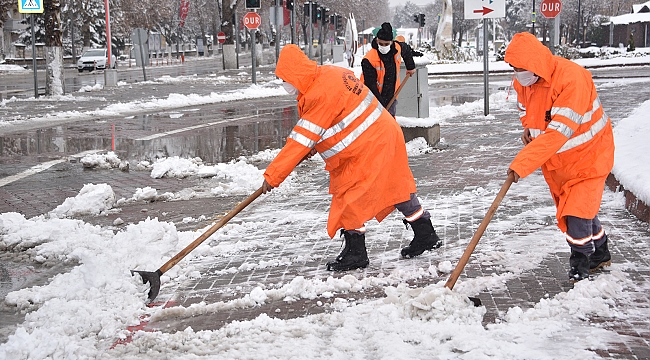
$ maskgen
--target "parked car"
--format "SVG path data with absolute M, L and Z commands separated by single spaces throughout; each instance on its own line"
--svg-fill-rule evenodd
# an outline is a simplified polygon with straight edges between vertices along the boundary
M 105 70 L 108 58 L 108 53 L 107 49 L 90 49 L 85 51 L 79 59 L 78 58 L 77 67 L 79 72 L 83 72 L 83 70 L 93 71 L 94 70 Z M 115 69 L 116 61 L 116 56 L 113 54 L 111 54 L 111 67 Z

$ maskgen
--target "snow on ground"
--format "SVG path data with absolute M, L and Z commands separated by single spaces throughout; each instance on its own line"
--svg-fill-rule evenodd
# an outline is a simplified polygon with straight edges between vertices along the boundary
M 123 103 L 108 104 L 103 108 L 90 111 L 72 111 L 54 112 L 42 117 L 27 118 L 19 117 L 12 120 L 0 121 L 0 126 L 18 123 L 55 121 L 59 120 L 74 119 L 80 120 L 101 117 L 109 117 L 124 116 L 145 111 L 155 111 L 163 109 L 168 110 L 178 108 L 246 99 L 252 99 L 286 95 L 286 91 L 282 88 L 280 79 L 261 85 L 251 85 L 245 89 L 223 92 L 213 92 L 209 95 L 188 94 L 188 95 L 172 93 L 166 98 L 139 100 Z M 77 101 L 81 99 L 77 96 L 69 95 L 63 95 L 55 97 L 19 99 L 15 98 L 0 100 L 0 108 L 8 103 L 16 101 L 51 101 L 55 99 L 59 101 Z M 107 101 L 101 98 L 96 101 Z M 84 91 L 91 91 L 91 89 L 84 89 Z
M 612 172 L 623 186 L 634 194 L 643 202 L 650 205 L 650 171 L 648 167 L 650 163 L 650 143 L 648 139 L 650 132 L 650 100 L 645 102 L 628 117 L 618 121 L 614 129 L 614 138 L 616 148 L 614 166 Z
M 254 358 L 263 353 L 265 358 L 421 358 L 423 354 L 437 354 L 441 358 L 484 358 L 517 359 L 524 354 L 531 359 L 586 359 L 595 357 L 591 350 L 602 348 L 616 334 L 583 321 L 589 314 L 618 317 L 611 304 L 625 300 L 630 282 L 617 267 L 592 281 L 576 284 L 574 289 L 540 301 L 532 309 L 510 308 L 502 321 L 484 327 L 480 321 L 486 309 L 473 307 L 464 295 L 504 283 L 505 277 L 513 277 L 539 262 L 545 254 L 557 251 L 560 242 L 544 242 L 536 247 L 535 257 L 498 247 L 482 253 L 479 261 L 488 261 L 511 271 L 502 277 L 476 278 L 457 283 L 456 291 L 452 292 L 439 283 L 415 290 L 404 283 L 419 274 L 399 270 L 385 276 L 358 278 L 351 274 L 341 278 L 309 279 L 300 276 L 279 287 L 258 287 L 234 300 L 165 309 L 144 306 L 148 287 L 129 274 L 129 269 L 147 269 L 153 264 L 161 264 L 189 244 L 204 230 L 179 232 L 174 224 L 148 219 L 117 232 L 59 216 L 71 213 L 99 214 L 114 205 L 110 186 L 87 184 L 77 197 L 68 199 L 51 214 L 28 219 L 17 213 L 0 213 L 0 247 L 26 251 L 34 260 L 45 263 L 68 262 L 79 264 L 69 272 L 55 276 L 49 284 L 15 291 L 6 296 L 5 302 L 27 313 L 25 320 L 0 348 L 0 358 L 178 358 L 217 357 L 227 359 Z M 235 321 L 218 330 L 194 332 L 190 327 L 178 333 L 137 332 L 130 343 L 110 349 L 116 340 L 128 337 L 127 326 L 139 324 L 141 316 L 149 315 L 157 319 L 189 314 L 196 315 L 232 308 L 249 308 L 273 300 L 312 299 L 317 296 L 336 298 L 330 312 L 289 320 L 274 319 L 264 314 L 250 321 Z M 242 185 L 248 192 L 260 185 L 261 173 L 252 163 L 271 160 L 278 151 L 267 151 L 226 164 L 206 165 L 198 159 L 162 159 L 150 166 L 152 176 L 221 176 L 226 183 Z M 228 255 L 261 245 L 251 241 L 229 241 L 246 229 L 271 227 L 266 217 L 261 215 L 238 224 L 229 224 L 212 236 L 217 242 L 206 241 L 161 277 L 164 286 L 200 275 L 193 259 Z M 435 218 L 444 219 L 445 206 L 456 206 L 460 196 L 489 205 L 497 188 L 480 188 L 436 200 L 440 203 L 432 213 Z M 365 302 L 351 301 L 344 295 L 377 285 L 384 286 L 386 298 Z M 504 237 L 532 214 L 522 213 L 517 218 L 497 222 L 490 228 L 496 238 Z M 547 197 L 540 176 L 533 176 L 517 188 L 533 197 Z M 283 198 L 304 190 L 290 179 L 270 195 Z M 407 144 L 412 157 L 425 152 L 429 149 L 419 138 Z M 483 108 L 472 103 L 455 107 L 456 114 L 479 114 Z M 607 193 L 603 206 L 622 207 L 622 195 Z M 137 190 L 132 199 L 144 199 L 158 195 L 152 187 Z M 84 160 L 90 164 L 117 162 L 112 153 L 103 158 L 95 156 Z M 447 273 L 453 268 L 447 260 L 425 271 Z M 531 241 L 524 237 L 509 242 L 509 248 L 525 248 Z M 549 206 L 533 216 L 552 217 L 554 210 Z M 496 103 L 503 107 L 512 105 L 496 96 Z M 316 157 L 312 160 L 322 173 L 320 160 Z M 274 265 L 250 263 L 254 267 Z
M 612 306 L 615 302 L 625 302 L 631 283 L 615 264 L 609 274 L 602 274 L 593 281 L 577 283 L 573 290 L 539 301 L 532 309 L 510 308 L 502 321 L 484 327 L 480 321 L 486 309 L 473 307 L 462 294 L 473 294 L 487 287 L 497 288 L 508 277 L 513 277 L 539 262 L 545 254 L 557 251 L 561 242 L 536 242 L 535 254 L 514 253 L 503 247 L 480 253 L 480 260 L 510 270 L 504 276 L 471 279 L 458 283 L 453 293 L 440 283 L 414 289 L 403 284 L 418 274 L 399 270 L 385 276 L 358 278 L 353 275 L 322 280 L 297 277 L 282 286 L 257 287 L 234 300 L 166 309 L 148 308 L 144 305 L 148 286 L 129 273 L 129 269 L 148 269 L 153 264 L 161 264 L 193 241 L 203 230 L 179 232 L 174 224 L 149 219 L 116 231 L 65 217 L 71 214 L 99 214 L 119 204 L 108 185 L 87 184 L 75 198 L 68 199 L 51 213 L 28 219 L 17 213 L 0 213 L 0 248 L 22 250 L 36 261 L 46 263 L 70 262 L 77 265 L 70 272 L 57 275 L 46 285 L 25 288 L 8 294 L 4 302 L 26 312 L 25 320 L 0 348 L 0 359 L 35 358 L 215 358 L 309 358 L 420 358 L 425 354 L 437 354 L 438 358 L 497 359 L 556 359 L 595 358 L 592 350 L 601 348 L 617 334 L 582 321 L 589 315 L 620 316 Z M 329 312 L 290 320 L 275 319 L 264 314 L 250 321 L 235 321 L 218 330 L 194 332 L 190 327 L 178 333 L 137 332 L 130 343 L 110 349 L 114 342 L 130 335 L 126 327 L 139 324 L 141 316 L 149 315 L 156 319 L 191 314 L 198 315 L 223 309 L 253 307 L 272 300 L 312 299 L 317 296 L 336 298 Z M 151 176 L 207 176 L 222 179 L 224 186 L 212 193 L 217 195 L 249 193 L 261 184 L 261 171 L 254 164 L 271 160 L 278 151 L 266 151 L 253 156 L 225 164 L 207 165 L 198 159 L 162 159 L 141 169 L 151 170 Z M 232 254 L 261 244 L 231 240 L 247 228 L 268 229 L 270 220 L 260 214 L 238 224 L 229 224 L 211 237 L 230 241 L 206 241 L 161 277 L 164 286 L 197 276 L 199 268 L 190 260 Z M 52 114 L 53 118 L 105 115 L 114 116 L 127 114 L 135 108 L 157 109 L 284 94 L 278 83 L 266 87 L 254 85 L 239 92 L 201 96 L 172 94 L 168 98 L 109 105 L 100 110 L 86 114 Z M 638 155 L 643 135 L 650 132 L 644 117 L 650 109 L 647 103 L 616 127 L 617 136 L 629 136 L 629 148 L 617 141 L 616 171 L 644 170 L 648 160 Z M 463 196 L 489 205 L 498 189 L 493 186 L 437 199 L 441 203 L 432 213 L 437 218 Z M 523 213 L 512 219 L 498 221 L 490 227 L 496 238 L 503 238 L 528 217 L 553 216 L 554 209 L 547 207 L 534 214 Z M 426 120 L 433 124 L 459 114 L 480 116 L 482 101 L 456 106 L 448 106 Z M 366 302 L 350 301 L 346 295 L 378 284 L 385 288 L 386 298 Z M 532 185 L 543 181 L 539 175 L 533 175 L 517 188 L 532 197 L 548 197 L 544 187 Z M 301 178 L 296 175 L 268 196 L 286 197 L 304 189 L 297 185 Z M 623 180 L 626 188 L 638 186 L 641 195 L 650 193 L 650 181 L 637 177 Z M 155 198 L 158 194 L 154 188 L 144 187 L 124 202 Z M 621 208 L 624 202 L 621 194 L 606 193 L 603 207 Z M 114 154 L 103 157 L 85 158 L 89 166 L 114 166 Z M 419 138 L 408 144 L 410 157 L 430 150 Z M 423 271 L 447 273 L 453 268 L 451 262 L 443 262 Z M 490 98 L 495 107 L 512 106 L 500 92 Z M 524 248 L 532 242 L 524 236 L 509 244 L 509 248 Z M 251 263 L 246 266 L 273 266 Z M 411 119 L 399 118 L 406 125 Z M 316 157 L 311 162 L 323 162 Z
M 27 72 L 31 70 L 29 70 L 22 66 L 17 65 L 5 64 L 0 64 L 0 74 L 5 73 L 18 73 Z
M 178 232 L 173 224 L 149 219 L 116 232 L 75 220 L 43 216 L 27 219 L 16 213 L 0 214 L 1 247 L 26 250 L 37 261 L 48 263 L 66 261 L 80 264 L 70 272 L 55 276 L 49 284 L 24 289 L 8 294 L 4 302 L 27 312 L 25 321 L 0 349 L 0 358 L 176 358 L 217 357 L 227 359 L 254 358 L 261 354 L 266 358 L 421 358 L 422 354 L 438 354 L 442 358 L 484 358 L 515 359 L 525 354 L 532 359 L 585 359 L 595 357 L 590 350 L 601 348 L 615 335 L 603 329 L 585 324 L 582 319 L 591 314 L 620 317 L 611 307 L 614 302 L 625 300 L 629 280 L 615 267 L 610 274 L 598 276 L 595 281 L 578 283 L 574 289 L 548 299 L 543 299 L 532 309 L 511 308 L 502 322 L 482 327 L 481 319 L 486 309 L 473 307 L 462 293 L 492 284 L 493 279 L 481 279 L 482 286 L 470 281 L 458 283 L 459 291 L 451 292 L 440 283 L 415 290 L 404 283 L 418 274 L 398 271 L 387 276 L 358 278 L 351 274 L 341 278 L 309 279 L 299 276 L 281 287 L 256 288 L 236 299 L 212 304 L 199 303 L 186 308 L 151 309 L 144 306 L 148 286 L 129 274 L 129 269 L 141 269 L 162 263 L 193 241 L 200 232 Z M 218 330 L 194 332 L 190 327 L 175 334 L 137 332 L 131 343 L 109 350 L 116 340 L 129 336 L 126 326 L 138 324 L 141 316 L 150 314 L 155 321 L 176 316 L 199 315 L 226 309 L 253 307 L 273 300 L 312 299 L 317 296 L 336 298 L 330 312 L 291 320 L 274 319 L 264 314 L 250 321 L 233 322 Z M 261 214 L 244 223 L 227 225 L 213 236 L 216 242 L 206 241 L 162 277 L 163 286 L 197 276 L 196 259 L 232 254 L 262 245 L 251 241 L 229 241 L 247 228 L 268 228 L 274 226 Z M 550 242 L 547 249 L 536 247 L 539 259 L 531 258 L 528 254 L 492 255 L 491 261 L 514 270 L 513 276 L 540 260 L 546 253 L 556 251 L 557 242 Z M 384 286 L 386 298 L 365 302 L 350 301 L 345 296 L 376 285 Z M 475 201 L 490 202 L 495 190 L 477 189 L 457 196 L 473 197 Z M 523 214 L 516 219 L 498 223 L 493 232 L 506 234 L 529 214 Z M 448 272 L 452 264 L 442 263 L 429 272 Z M 535 195 L 534 186 L 528 182 L 520 190 Z M 612 194 L 608 201 L 620 206 L 620 194 Z M 441 203 L 456 204 L 458 198 L 440 198 Z M 513 248 L 523 248 L 528 239 L 518 239 L 522 245 L 508 244 Z

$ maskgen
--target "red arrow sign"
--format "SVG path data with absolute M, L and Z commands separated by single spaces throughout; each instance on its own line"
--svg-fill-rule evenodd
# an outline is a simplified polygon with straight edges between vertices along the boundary
M 488 8 L 484 7 L 481 9 L 475 10 L 472 12 L 477 13 L 482 13 L 483 15 L 484 16 L 489 13 L 494 11 L 495 10 Z

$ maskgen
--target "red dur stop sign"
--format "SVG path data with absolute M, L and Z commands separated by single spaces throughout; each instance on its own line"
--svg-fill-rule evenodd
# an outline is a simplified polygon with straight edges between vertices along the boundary
M 544 0 L 540 5 L 540 11 L 545 18 L 554 18 L 561 12 L 562 4 L 560 0 Z

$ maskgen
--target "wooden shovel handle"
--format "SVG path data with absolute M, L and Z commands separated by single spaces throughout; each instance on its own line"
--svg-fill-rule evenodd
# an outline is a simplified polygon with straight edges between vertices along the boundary
M 455 268 L 444 286 L 450 289 L 452 289 L 468 261 L 493 216 L 514 180 L 514 176 L 511 172 L 509 175 L 485 216 L 468 245 L 466 249 Z
M 407 81 L 411 75 L 410 73 L 407 73 L 404 79 L 404 81 L 402 81 L 397 91 L 386 107 L 388 110 L 396 99 L 398 95 Z
M 163 265 L 159 270 L 161 274 L 166 272 L 184 258 L 188 254 L 192 251 L 215 232 L 226 224 L 231 219 L 258 197 L 262 194 L 262 188 L 260 187 L 259 189 L 239 204 L 217 223 L 211 227 L 205 232 L 185 248 Z

